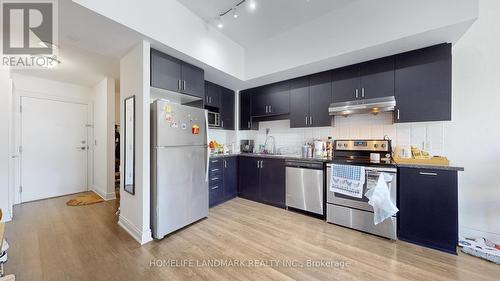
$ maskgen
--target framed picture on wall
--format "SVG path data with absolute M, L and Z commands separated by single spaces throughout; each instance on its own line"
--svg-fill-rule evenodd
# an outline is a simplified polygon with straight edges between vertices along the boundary
M 124 122 L 125 120 L 124 129 L 124 190 L 130 194 L 135 195 L 135 96 L 131 96 L 124 100 Z

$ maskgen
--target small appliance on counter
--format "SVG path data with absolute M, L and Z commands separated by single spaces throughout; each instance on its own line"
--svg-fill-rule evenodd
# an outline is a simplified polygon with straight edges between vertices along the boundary
M 243 153 L 253 153 L 254 149 L 254 140 L 241 140 L 240 143 L 240 151 Z

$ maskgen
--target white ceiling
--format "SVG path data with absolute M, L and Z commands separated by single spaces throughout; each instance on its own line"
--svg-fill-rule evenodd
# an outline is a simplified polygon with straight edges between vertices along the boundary
M 349 5 L 359 0 L 255 0 L 257 5 L 255 11 L 250 11 L 248 4 L 250 0 L 249 0 L 238 7 L 239 18 L 234 19 L 231 12 L 224 16 L 222 19 L 224 26 L 220 31 L 237 43 L 242 46 L 247 47 L 257 44 L 265 40 L 319 17 L 332 11 Z M 210 24 L 215 25 L 215 18 L 222 12 L 233 7 L 242 0 L 177 0 L 197 15 Z
M 119 59 L 144 37 L 139 34 L 111 20 L 85 8 L 69 0 L 58 0 L 58 7 L 59 15 L 58 34 L 59 40 L 58 45 L 59 49 L 58 59 L 62 62 L 57 67 L 46 69 L 13 70 L 12 72 L 52 80 L 87 86 L 93 86 L 100 82 L 105 76 L 119 79 Z

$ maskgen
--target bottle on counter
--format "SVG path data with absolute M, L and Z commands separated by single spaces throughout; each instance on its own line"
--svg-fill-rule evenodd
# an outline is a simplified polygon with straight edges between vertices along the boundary
M 333 150 L 334 142 L 332 137 L 328 137 L 328 139 L 326 143 L 326 154 L 327 158 L 332 158 L 333 156 Z

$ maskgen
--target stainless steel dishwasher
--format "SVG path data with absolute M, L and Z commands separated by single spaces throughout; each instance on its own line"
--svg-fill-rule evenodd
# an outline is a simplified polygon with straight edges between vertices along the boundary
M 309 212 L 320 215 L 324 215 L 324 166 L 322 162 L 303 160 L 286 160 L 286 205 L 289 207 Z

